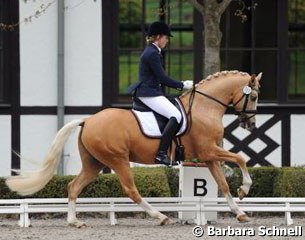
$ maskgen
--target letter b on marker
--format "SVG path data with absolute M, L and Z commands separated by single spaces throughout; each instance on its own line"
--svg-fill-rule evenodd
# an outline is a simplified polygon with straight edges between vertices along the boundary
M 205 179 L 196 179 L 195 177 L 194 182 L 194 196 L 200 196 L 202 197 L 206 195 L 208 191 L 207 190 L 206 185 L 207 183 Z

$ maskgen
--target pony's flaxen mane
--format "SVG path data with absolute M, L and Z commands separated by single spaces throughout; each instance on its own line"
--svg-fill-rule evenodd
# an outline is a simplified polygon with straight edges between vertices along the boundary
M 195 86 L 196 87 L 202 84 L 207 81 L 210 81 L 217 78 L 228 75 L 228 74 L 232 74 L 236 75 L 239 74 L 243 76 L 247 76 L 245 75 L 251 76 L 248 73 L 239 71 L 237 70 L 231 70 L 229 71 L 225 70 L 223 71 L 217 72 L 208 76 L 204 79 L 197 83 Z M 185 92 L 180 96 L 184 96 L 190 92 L 192 91 L 190 90 L 189 90 Z
M 230 70 L 232 71 L 225 71 L 217 72 L 213 74 L 208 76 L 204 79 L 202 80 L 198 83 L 199 85 L 205 82 L 205 81 L 209 81 L 216 78 L 223 76 L 225 76 L 229 74 L 239 74 L 243 76 L 248 75 L 249 75 L 248 73 L 235 70 Z

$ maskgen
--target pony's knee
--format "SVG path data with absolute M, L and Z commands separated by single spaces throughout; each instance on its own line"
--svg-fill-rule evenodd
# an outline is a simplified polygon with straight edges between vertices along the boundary
M 236 154 L 236 157 L 237 163 L 241 168 L 245 168 L 246 166 L 246 161 L 243 157 L 238 154 Z

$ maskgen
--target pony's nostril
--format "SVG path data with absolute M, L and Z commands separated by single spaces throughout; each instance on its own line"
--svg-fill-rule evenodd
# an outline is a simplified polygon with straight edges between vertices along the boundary
M 255 122 L 251 122 L 249 127 L 251 131 L 256 128 L 256 123 Z

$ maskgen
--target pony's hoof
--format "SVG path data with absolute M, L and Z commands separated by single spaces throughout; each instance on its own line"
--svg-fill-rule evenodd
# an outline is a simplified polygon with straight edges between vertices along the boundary
M 82 228 L 87 226 L 85 222 L 79 221 L 74 221 L 76 222 L 69 223 L 69 227 L 70 226 L 78 228 Z
M 173 224 L 174 222 L 174 221 L 167 217 L 166 217 L 160 221 L 160 225 L 162 226 L 165 225 Z
M 241 223 L 243 223 L 250 222 L 250 218 L 245 214 L 237 216 L 237 220 Z
M 237 191 L 239 199 L 241 200 L 247 195 L 242 188 L 238 188 Z

